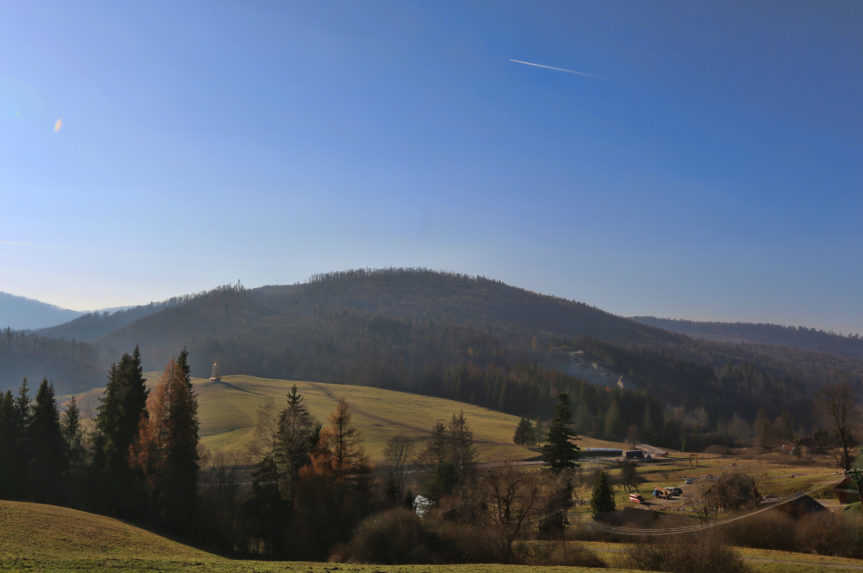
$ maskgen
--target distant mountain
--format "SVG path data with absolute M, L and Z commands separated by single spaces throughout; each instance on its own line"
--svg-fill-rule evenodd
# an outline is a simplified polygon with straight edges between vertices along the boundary
M 863 359 L 863 336 L 847 336 L 799 326 L 791 327 L 765 323 L 723 322 L 710 322 L 660 318 L 649 316 L 631 317 L 642 324 L 700 339 L 721 342 L 780 346 L 859 359 Z
M 184 347 L 189 350 L 193 375 L 206 376 L 213 361 L 219 363 L 223 374 L 241 374 L 376 386 L 456 399 L 520 415 L 548 415 L 557 392 L 594 396 L 587 423 L 603 425 L 605 412 L 595 406 L 612 402 L 620 385 L 626 389 L 620 399 L 622 412 L 632 420 L 662 417 L 662 411 L 703 412 L 696 423 L 716 424 L 736 413 L 751 420 L 762 406 L 774 417 L 786 412 L 803 424 L 813 416 L 809 398 L 820 385 L 836 380 L 863 381 L 863 359 L 778 346 L 701 340 L 609 313 L 586 304 L 532 292 L 489 279 L 415 269 L 392 269 L 373 271 L 353 271 L 316 276 L 306 283 L 256 288 L 224 287 L 202 294 L 114 313 L 89 315 L 14 341 L 13 350 L 0 358 L 0 388 L 14 386 L 25 370 L 31 378 L 42 377 L 41 364 L 56 364 L 52 374 L 61 394 L 103 385 L 106 365 L 140 345 L 146 369 L 160 369 Z M 653 414 L 647 416 L 643 400 L 652 400 Z M 582 388 L 581 379 L 591 383 L 589 395 Z M 24 366 L 17 364 L 19 355 L 28 357 Z
M 53 326 L 73 319 L 81 315 L 81 312 L 62 308 L 36 300 L 10 294 L 0 291 L 0 328 L 10 328 L 18 330 L 35 329 Z
M 173 299 L 169 301 L 132 307 L 121 307 L 117 309 L 108 309 L 103 311 L 89 312 L 70 321 L 47 328 L 40 329 L 35 333 L 46 337 L 87 342 L 95 342 L 114 331 L 177 303 L 181 299 Z

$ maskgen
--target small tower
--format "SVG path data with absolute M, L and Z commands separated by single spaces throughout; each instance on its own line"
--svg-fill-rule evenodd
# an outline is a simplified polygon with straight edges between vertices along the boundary
M 219 367 L 217 362 L 213 362 L 211 369 L 211 375 L 209 379 L 210 382 L 221 382 Z

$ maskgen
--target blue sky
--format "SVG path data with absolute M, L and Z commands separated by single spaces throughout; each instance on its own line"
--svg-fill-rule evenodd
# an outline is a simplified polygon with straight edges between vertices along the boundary
M 517 285 L 580 300 L 619 313 L 730 320 L 759 320 L 863 332 L 863 4 L 856 2 L 593 2 L 419 2 L 40 2 L 0 3 L 0 289 L 79 309 L 146 302 L 239 279 L 247 286 L 300 281 L 317 272 L 357 267 L 422 266 L 491 276 Z M 591 78 L 511 63 L 511 57 L 600 76 Z

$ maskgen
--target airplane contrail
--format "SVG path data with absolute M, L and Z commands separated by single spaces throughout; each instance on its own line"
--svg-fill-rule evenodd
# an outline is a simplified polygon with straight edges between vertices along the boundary
M 549 70 L 562 72 L 594 79 L 604 79 L 602 77 L 587 73 L 565 68 L 536 63 L 518 59 L 510 58 L 509 61 L 515 63 Z

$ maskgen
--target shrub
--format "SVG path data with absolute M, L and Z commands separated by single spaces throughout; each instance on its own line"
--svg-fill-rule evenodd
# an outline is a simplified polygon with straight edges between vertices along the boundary
M 370 516 L 360 523 L 348 545 L 339 548 L 330 558 L 336 560 L 388 564 L 477 562 L 500 562 L 503 557 L 492 539 L 480 529 L 429 518 L 419 519 L 415 513 L 403 508 L 396 508 Z
M 517 563 L 538 566 L 561 565 L 600 568 L 606 567 L 605 563 L 594 553 L 579 543 L 569 542 L 565 544 L 559 542 L 537 541 L 523 541 L 515 544 L 513 549 Z
M 753 507 L 758 503 L 760 496 L 753 478 L 743 473 L 728 473 L 721 476 L 705 493 L 705 497 L 709 500 L 709 504 L 717 508 L 734 510 Z
M 796 522 L 793 518 L 779 511 L 770 511 L 738 521 L 724 528 L 728 541 L 735 545 L 780 550 L 793 551 L 797 547 L 795 537 Z
M 796 529 L 796 543 L 799 551 L 805 551 L 828 555 L 837 555 L 851 557 L 863 557 L 863 520 L 856 516 L 845 515 L 828 512 L 822 512 L 802 518 Z
M 657 540 L 645 540 L 630 547 L 627 551 L 628 566 L 642 570 L 665 571 L 675 573 L 745 573 L 750 571 L 741 558 L 735 551 L 724 545 L 720 537 L 714 533 L 704 533 L 696 535 Z

